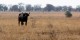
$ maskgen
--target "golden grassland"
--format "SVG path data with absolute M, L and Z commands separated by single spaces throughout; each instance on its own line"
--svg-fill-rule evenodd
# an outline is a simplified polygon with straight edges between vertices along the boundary
M 31 13 L 28 19 L 28 22 L 27 26 L 23 25 L 24 26 L 19 26 L 18 23 L 18 16 L 19 12 L 0 12 L 0 40 L 80 40 L 80 13 L 78 12 L 72 12 L 73 14 L 74 15 L 70 18 L 65 17 L 64 12 L 31 12 Z

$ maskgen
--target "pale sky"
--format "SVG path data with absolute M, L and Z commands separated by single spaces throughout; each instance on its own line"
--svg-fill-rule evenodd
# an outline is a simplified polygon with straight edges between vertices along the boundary
M 75 7 L 78 5 L 80 5 L 80 0 L 0 0 L 0 3 L 3 4 L 9 5 L 12 4 L 14 5 L 15 4 L 21 3 L 34 5 L 41 4 L 43 6 L 45 6 L 47 4 L 51 4 L 55 6 L 66 6 L 64 5 Z

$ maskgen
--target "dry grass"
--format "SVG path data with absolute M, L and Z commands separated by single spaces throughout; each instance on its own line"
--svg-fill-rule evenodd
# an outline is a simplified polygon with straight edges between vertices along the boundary
M 31 12 L 31 13 L 28 20 L 28 25 L 26 26 L 18 26 L 18 20 L 17 22 L 18 12 L 0 12 L 1 13 L 0 16 L 0 40 L 80 40 L 80 16 L 79 12 L 73 12 L 73 17 L 71 18 L 66 18 L 64 14 L 64 12 Z

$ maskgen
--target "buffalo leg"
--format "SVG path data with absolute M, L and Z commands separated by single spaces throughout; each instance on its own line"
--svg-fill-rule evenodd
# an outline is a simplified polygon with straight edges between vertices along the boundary
M 20 25 L 20 21 L 18 21 L 19 26 Z
M 23 21 L 22 23 L 21 21 L 21 25 L 24 25 Z
M 26 20 L 25 25 L 27 25 L 27 21 Z

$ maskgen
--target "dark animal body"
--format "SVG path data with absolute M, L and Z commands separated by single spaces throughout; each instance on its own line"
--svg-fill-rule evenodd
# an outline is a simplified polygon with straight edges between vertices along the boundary
M 20 13 L 18 17 L 18 24 L 21 25 L 19 24 L 24 25 L 24 21 L 26 26 L 27 24 L 28 17 L 30 13 Z

